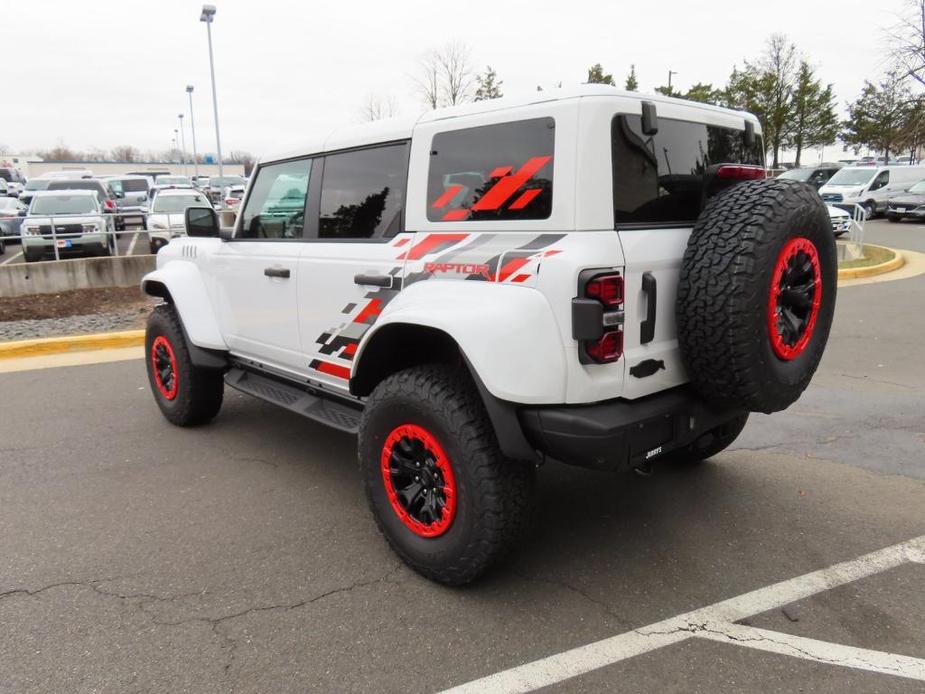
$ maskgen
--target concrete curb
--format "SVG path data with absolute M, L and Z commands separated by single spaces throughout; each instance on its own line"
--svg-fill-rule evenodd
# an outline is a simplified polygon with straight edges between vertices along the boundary
M 887 273 L 901 268 L 905 263 L 905 259 L 902 253 L 896 249 L 870 244 L 863 245 L 886 249 L 894 253 L 894 257 L 890 260 L 876 265 L 856 268 L 838 269 L 838 279 L 841 280 L 865 278 Z
M 128 331 L 27 340 L 0 343 L 0 359 L 40 356 L 61 353 L 142 346 L 144 342 L 145 330 Z

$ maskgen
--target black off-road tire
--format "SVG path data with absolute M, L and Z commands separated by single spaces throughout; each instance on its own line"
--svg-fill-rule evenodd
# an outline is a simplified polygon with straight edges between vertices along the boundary
M 424 365 L 399 372 L 382 381 L 368 398 L 361 422 L 358 440 L 359 464 L 371 510 L 379 528 L 393 549 L 404 562 L 423 576 L 444 584 L 459 585 L 472 582 L 503 557 L 528 526 L 532 515 L 535 483 L 535 468 L 532 463 L 507 459 L 501 454 L 494 431 L 469 375 L 464 369 L 440 365 Z M 455 479 L 455 514 L 446 530 L 436 537 L 424 537 L 414 531 L 400 516 L 389 497 L 382 467 L 384 447 L 389 436 L 400 427 L 411 424 L 428 432 L 445 453 Z
M 179 317 L 171 304 L 161 304 L 153 310 L 147 322 L 145 341 L 145 355 L 149 383 L 156 402 L 166 419 L 177 426 L 194 426 L 209 422 L 217 415 L 222 405 L 224 389 L 223 373 L 218 370 L 198 368 L 192 363 Z M 161 377 L 155 373 L 155 363 L 152 353 L 154 346 L 166 344 L 173 357 L 173 381 L 168 377 Z
M 784 409 L 798 399 L 815 372 L 825 348 L 835 308 L 837 269 L 836 247 L 826 207 L 814 190 L 799 182 L 771 179 L 740 183 L 714 197 L 701 214 L 690 237 L 682 263 L 676 310 L 679 343 L 684 364 L 694 386 L 706 399 L 723 408 L 770 413 Z M 817 281 L 802 284 L 812 292 L 821 285 L 812 321 L 805 321 L 811 327 L 798 334 L 809 337 L 801 346 L 799 340 L 792 343 L 794 354 L 782 356 L 783 323 L 772 320 L 777 299 L 771 284 L 784 256 L 805 240 L 809 243 L 803 256 L 793 255 L 790 262 L 803 267 L 808 254 L 815 254 Z
M 666 463 L 679 465 L 694 464 L 702 462 L 716 455 L 726 449 L 736 440 L 743 430 L 749 418 L 749 413 L 744 413 L 733 418 L 703 435 L 688 446 L 672 451 L 657 459 L 657 463 Z

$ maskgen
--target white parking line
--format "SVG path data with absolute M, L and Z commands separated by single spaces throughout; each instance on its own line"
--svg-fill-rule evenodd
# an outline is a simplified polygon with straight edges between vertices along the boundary
M 3 265 L 14 262 L 18 258 L 22 258 L 23 255 L 21 251 L 20 251 L 15 254 L 0 261 L 0 265 Z
M 920 562 L 925 554 L 925 535 L 849 561 L 787 580 L 616 636 L 518 666 L 447 690 L 454 694 L 510 693 L 529 692 L 621 661 L 625 659 L 694 637 L 711 638 L 707 625 L 711 625 L 720 640 L 730 641 L 734 622 L 888 570 L 910 562 Z M 856 662 L 872 663 L 864 656 L 874 653 L 882 664 L 889 657 L 890 674 L 921 680 L 925 660 L 869 651 L 816 641 L 830 649 L 808 659 L 857 668 Z M 787 646 L 783 653 L 803 658 L 800 649 Z M 776 641 L 794 644 L 795 637 L 775 634 Z M 762 640 L 735 642 L 741 646 L 758 648 Z
M 131 240 L 127 253 L 130 256 L 134 254 L 134 249 L 139 237 L 140 233 L 136 231 Z

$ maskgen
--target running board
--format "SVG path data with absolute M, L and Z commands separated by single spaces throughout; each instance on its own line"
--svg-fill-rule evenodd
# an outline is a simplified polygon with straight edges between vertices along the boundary
M 318 422 L 348 433 L 357 434 L 359 427 L 361 410 L 310 393 L 294 384 L 289 384 L 282 381 L 239 368 L 233 368 L 224 375 L 226 384 L 240 391 L 280 406 Z

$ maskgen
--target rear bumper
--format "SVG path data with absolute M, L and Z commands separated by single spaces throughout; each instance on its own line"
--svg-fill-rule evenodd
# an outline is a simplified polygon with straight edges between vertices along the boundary
M 688 385 L 632 401 L 620 399 L 587 405 L 527 407 L 518 412 L 523 431 L 531 445 L 548 456 L 562 462 L 596 469 L 613 470 L 627 466 L 632 467 L 656 458 L 662 454 L 691 443 L 710 430 L 741 414 L 739 410 L 716 410 L 695 395 Z

